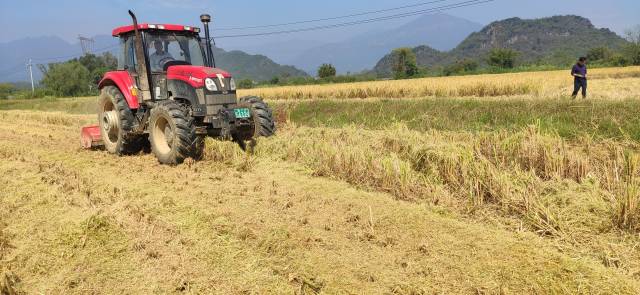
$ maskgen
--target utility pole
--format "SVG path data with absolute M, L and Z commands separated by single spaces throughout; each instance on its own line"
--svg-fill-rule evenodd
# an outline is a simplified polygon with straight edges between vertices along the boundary
M 27 68 L 28 66 L 30 76 L 32 89 L 32 93 L 35 93 L 34 80 L 33 78 L 32 67 L 33 66 L 32 61 L 30 58 L 27 64 Z

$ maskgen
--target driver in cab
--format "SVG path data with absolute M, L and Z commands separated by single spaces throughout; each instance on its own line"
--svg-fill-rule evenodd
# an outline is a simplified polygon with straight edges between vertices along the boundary
M 149 56 L 151 65 L 152 71 L 163 71 L 163 64 L 174 59 L 169 53 L 165 51 L 162 41 L 157 40 L 152 43 L 155 49 L 155 53 L 154 53 Z

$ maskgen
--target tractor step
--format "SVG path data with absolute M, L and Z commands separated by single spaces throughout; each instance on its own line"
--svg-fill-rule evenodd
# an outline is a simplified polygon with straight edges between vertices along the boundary
M 82 148 L 87 149 L 91 149 L 101 147 L 104 145 L 102 140 L 100 128 L 98 125 L 89 125 L 91 126 L 86 126 L 82 128 L 81 133 L 81 142 Z

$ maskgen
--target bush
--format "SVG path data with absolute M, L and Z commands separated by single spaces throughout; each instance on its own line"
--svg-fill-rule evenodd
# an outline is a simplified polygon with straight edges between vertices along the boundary
M 623 50 L 625 56 L 627 57 L 631 64 L 636 65 L 640 65 L 640 25 L 634 28 L 627 31 L 627 40 L 631 43 L 626 46 Z
M 50 64 L 48 69 L 45 74 L 42 83 L 45 87 L 51 90 L 56 96 L 80 96 L 89 94 L 90 87 L 93 83 L 89 70 L 77 61 L 69 61 L 69 62 L 57 64 Z
M 333 65 L 329 64 L 323 64 L 319 67 L 318 72 L 318 77 L 320 78 L 324 78 L 335 77 L 336 75 L 336 69 Z
M 604 61 L 610 59 L 613 54 L 611 50 L 607 47 L 596 47 L 598 48 L 593 48 L 589 50 L 586 56 L 589 61 L 597 62 L 602 61 Z
M 31 89 L 20 90 L 15 92 L 12 96 L 12 98 L 17 99 L 32 99 L 48 97 L 54 96 L 52 92 L 49 90 L 45 88 L 37 88 L 32 93 Z
M 487 60 L 488 64 L 492 66 L 505 69 L 509 69 L 514 68 L 516 64 L 516 60 L 520 53 L 514 50 L 510 49 L 495 48 L 490 51 Z
M 398 79 L 412 77 L 418 74 L 418 70 L 416 56 L 411 48 L 397 48 L 392 53 L 394 59 L 393 64 L 393 70 L 395 78 Z
M 456 62 L 450 65 L 446 66 L 443 70 L 443 75 L 448 76 L 459 74 L 468 73 L 473 72 L 477 70 L 479 66 L 478 62 L 468 59 L 462 59 L 464 60 L 459 60 Z
M 14 85 L 13 85 L 9 83 L 0 83 L 0 99 L 8 99 L 12 93 L 13 93 L 17 90 Z
M 631 63 L 628 58 L 621 54 L 614 54 L 606 60 L 606 64 L 613 66 L 627 66 L 631 64 Z
M 254 84 L 254 82 L 250 79 L 243 79 L 238 82 L 238 88 L 243 89 L 249 89 L 253 88 Z
M 635 65 L 640 65 L 640 44 L 630 44 L 625 47 L 623 51 L 626 58 L 628 60 L 630 64 Z

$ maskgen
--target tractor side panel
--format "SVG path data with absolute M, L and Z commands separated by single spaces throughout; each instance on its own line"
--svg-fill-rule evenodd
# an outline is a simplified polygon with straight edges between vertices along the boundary
M 111 85 L 115 85 L 121 91 L 125 98 L 128 104 L 130 109 L 139 109 L 139 103 L 137 93 L 138 93 L 137 88 L 133 80 L 127 71 L 112 71 L 105 73 L 103 78 L 99 83 L 99 89 L 101 89 L 105 86 Z
M 193 115 L 197 117 L 206 115 L 206 110 L 204 107 L 205 103 L 204 93 L 203 89 L 196 89 L 186 82 L 181 80 L 167 80 L 167 89 L 173 99 L 180 99 L 188 101 L 191 106 L 193 111 Z

